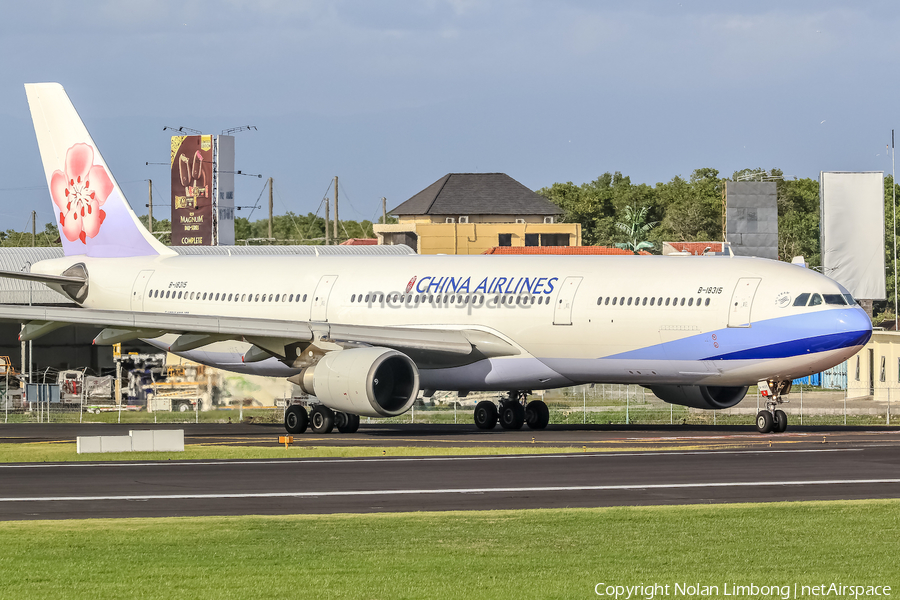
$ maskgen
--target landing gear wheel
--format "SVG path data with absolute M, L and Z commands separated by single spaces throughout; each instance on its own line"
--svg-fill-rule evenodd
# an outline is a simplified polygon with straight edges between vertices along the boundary
M 187 412 L 192 410 L 192 407 L 190 403 L 180 403 L 178 406 L 178 411 L 181 412 Z
M 787 416 L 785 412 L 781 410 L 775 410 L 773 431 L 776 433 L 782 433 L 787 430 L 788 421 Z
M 758 413 L 756 420 L 756 425 L 759 432 L 764 434 L 772 431 L 774 426 L 774 420 L 772 415 L 768 410 L 763 410 Z
M 309 415 L 304 407 L 299 405 L 292 405 L 286 410 L 285 414 L 284 423 L 286 431 L 291 434 L 301 434 L 305 432 L 309 423 Z
M 343 413 L 336 413 L 336 426 L 339 432 L 349 434 L 354 433 L 359 429 L 360 419 L 359 415 Z M 339 420 L 337 419 L 337 415 L 343 415 L 343 419 Z
M 496 405 L 490 401 L 481 401 L 476 405 L 474 413 L 474 421 L 477 428 L 485 430 L 489 430 L 494 428 L 498 421 L 498 413 Z
M 329 433 L 333 430 L 335 422 L 335 413 L 328 407 L 321 405 L 317 405 L 310 411 L 310 423 L 312 431 L 318 434 L 325 434 Z
M 525 408 L 517 401 L 509 401 L 502 404 L 499 417 L 501 427 L 510 430 L 516 430 L 521 429 L 525 421 Z
M 549 422 L 549 410 L 546 404 L 540 400 L 535 400 L 528 403 L 525 408 L 525 422 L 530 429 L 545 429 Z

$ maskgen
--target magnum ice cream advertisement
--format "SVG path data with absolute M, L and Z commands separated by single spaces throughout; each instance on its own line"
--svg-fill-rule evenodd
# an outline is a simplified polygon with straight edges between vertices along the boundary
M 171 141 L 171 246 L 212 245 L 213 169 L 213 141 L 211 135 L 195 135 L 193 136 L 172 136 Z

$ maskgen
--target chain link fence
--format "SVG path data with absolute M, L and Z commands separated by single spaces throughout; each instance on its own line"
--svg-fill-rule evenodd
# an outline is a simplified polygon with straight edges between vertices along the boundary
M 754 386 L 750 388 L 745 398 L 736 407 L 720 410 L 703 410 L 665 403 L 644 387 L 634 385 L 612 384 L 596 384 L 559 389 L 531 395 L 528 400 L 541 399 L 549 406 L 551 424 L 560 424 L 721 425 L 753 425 L 758 412 L 765 408 L 765 401 Z M 825 389 L 804 385 L 795 385 L 780 408 L 788 414 L 792 425 L 849 425 L 864 426 L 900 424 L 900 415 L 896 415 L 900 401 L 900 387 L 872 397 L 847 398 L 846 391 Z M 420 399 L 411 411 L 393 419 L 368 419 L 363 422 L 390 423 L 471 423 L 474 405 L 482 399 L 499 400 L 505 395 L 496 393 L 458 398 L 453 394 L 439 394 L 431 398 Z
M 722 425 L 752 425 L 758 412 L 765 407 L 765 401 L 753 386 L 737 407 L 721 410 L 703 410 L 668 404 L 657 398 L 647 389 L 634 385 L 597 384 L 592 386 L 579 386 L 533 394 L 528 400 L 541 399 L 549 406 L 551 424 Z M 10 389 L 0 397 L 0 417 L 3 423 L 75 423 L 79 422 L 132 423 L 196 423 L 200 422 L 233 423 L 281 423 L 288 400 L 278 401 L 276 406 L 260 407 L 209 407 L 201 402 L 174 407 L 171 411 L 148 411 L 145 406 L 67 402 L 38 385 L 38 393 L 27 396 L 18 389 Z M 880 388 L 874 396 L 849 398 L 843 390 L 826 390 L 813 386 L 795 385 L 781 408 L 788 414 L 792 425 L 846 425 L 867 426 L 900 424 L 900 388 Z M 420 398 L 408 413 L 392 419 L 362 419 L 370 423 L 472 423 L 474 406 L 481 400 L 498 401 L 506 395 L 498 393 L 476 393 L 460 399 L 453 393 L 440 392 L 429 398 Z

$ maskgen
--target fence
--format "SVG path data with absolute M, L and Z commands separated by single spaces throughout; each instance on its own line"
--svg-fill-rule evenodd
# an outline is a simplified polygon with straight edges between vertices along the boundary
M 648 390 L 636 385 L 597 384 L 592 386 L 579 386 L 535 394 L 529 399 L 544 399 L 550 410 L 551 424 L 645 424 L 725 425 L 730 424 L 753 425 L 757 413 L 766 406 L 756 387 L 751 387 L 744 399 L 736 407 L 720 410 L 703 410 L 668 404 L 659 399 Z M 900 424 L 900 415 L 894 415 L 900 402 L 900 387 L 881 397 L 848 398 L 844 390 L 829 390 L 796 383 L 781 407 L 790 417 L 791 425 L 856 425 L 863 426 Z M 393 419 L 368 419 L 363 422 L 380 423 L 471 423 L 473 407 L 478 400 L 486 398 L 499 399 L 501 394 L 484 394 L 479 397 L 458 399 L 450 394 L 417 403 L 413 410 Z
M 544 399 L 550 410 L 551 424 L 733 424 L 752 425 L 758 412 L 766 403 L 752 386 L 743 401 L 731 409 L 709 411 L 667 404 L 641 386 L 599 384 L 592 386 L 578 386 L 534 394 L 530 399 Z M 286 403 L 282 401 L 275 407 L 236 407 L 201 410 L 198 405 L 188 412 L 148 412 L 141 407 L 76 405 L 52 401 L 25 402 L 11 391 L 0 396 L 0 419 L 5 423 L 41 422 L 178 423 L 214 422 L 282 423 Z M 900 401 L 900 388 L 879 388 L 874 396 L 850 398 L 844 390 L 831 390 L 795 384 L 787 402 L 779 407 L 790 415 L 791 425 L 881 425 L 900 424 L 900 415 L 896 415 Z M 394 419 L 363 419 L 371 423 L 472 423 L 472 413 L 476 402 L 485 399 L 500 400 L 501 393 L 470 394 L 467 398 L 457 398 L 455 394 L 443 393 L 427 399 L 420 399 L 410 411 Z

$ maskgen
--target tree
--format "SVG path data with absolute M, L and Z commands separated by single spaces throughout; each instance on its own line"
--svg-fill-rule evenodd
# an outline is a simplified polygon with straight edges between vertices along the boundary
M 639 211 L 631 206 L 626 206 L 624 210 L 623 220 L 615 223 L 617 229 L 622 232 L 628 237 L 628 241 L 614 244 L 617 248 L 631 249 L 636 255 L 640 250 L 655 248 L 655 244 L 646 240 L 648 232 L 659 223 L 658 221 L 648 222 L 646 220 L 649 207 L 642 207 Z

